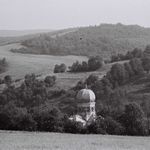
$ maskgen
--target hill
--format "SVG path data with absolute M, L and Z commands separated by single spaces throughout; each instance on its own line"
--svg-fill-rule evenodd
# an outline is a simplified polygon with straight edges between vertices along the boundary
M 23 46 L 26 46 L 26 49 L 23 49 L 13 50 L 17 52 L 28 53 L 40 54 L 61 55 L 80 55 L 87 56 L 96 55 L 100 55 L 108 59 L 110 55 L 118 53 L 125 53 L 132 50 L 137 47 L 139 48 L 143 48 L 150 43 L 150 28 L 146 28 L 135 25 L 129 25 L 115 24 L 117 25 L 109 24 L 102 24 L 99 26 L 92 26 L 88 27 L 76 28 L 76 30 L 71 31 L 61 35 L 58 34 L 54 37 L 47 33 L 33 38 L 32 39 L 24 40 L 22 43 Z
M 12 37 L 21 36 L 33 34 L 42 33 L 48 32 L 52 32 L 54 30 L 50 30 L 46 29 L 48 30 L 0 30 L 0 37 Z

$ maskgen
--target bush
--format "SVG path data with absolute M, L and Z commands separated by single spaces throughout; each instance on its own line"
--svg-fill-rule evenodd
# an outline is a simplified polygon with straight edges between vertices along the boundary
M 84 128 L 83 128 L 82 124 L 78 123 L 79 122 L 72 121 L 66 118 L 65 120 L 64 118 L 64 132 L 67 133 L 83 133 L 84 132 Z
M 120 123 L 116 121 L 112 118 L 111 117 L 107 117 L 106 119 L 105 117 L 106 130 L 107 134 L 116 135 L 123 135 L 124 133 L 125 128 L 124 130 L 124 128 Z
M 61 73 L 66 72 L 67 67 L 66 66 L 65 64 L 61 64 L 59 65 L 55 65 L 54 72 L 55 73 Z
M 92 122 L 91 124 L 87 126 L 87 131 L 88 133 L 101 134 L 107 134 L 106 131 L 106 127 L 105 120 L 102 118 L 98 118 L 97 120 Z
M 46 76 L 44 80 L 44 81 L 48 87 L 51 87 L 55 84 L 56 80 L 56 76 Z

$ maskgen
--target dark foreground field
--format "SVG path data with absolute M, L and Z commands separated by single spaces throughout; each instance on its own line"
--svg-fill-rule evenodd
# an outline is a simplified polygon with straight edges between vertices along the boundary
M 53 133 L 40 133 L 32 132 L 34 133 L 28 132 L 16 132 L 4 131 L 0 131 L 0 150 L 149 150 L 150 148 L 150 137 L 138 137 L 120 136 L 100 135 L 80 135 Z

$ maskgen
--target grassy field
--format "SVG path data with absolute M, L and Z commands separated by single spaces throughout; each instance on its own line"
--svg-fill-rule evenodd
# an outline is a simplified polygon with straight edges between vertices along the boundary
M 4 73 L 0 75 L 2 77 L 8 74 L 12 76 L 14 79 L 23 78 L 25 74 L 29 73 L 42 74 L 52 74 L 55 64 L 65 63 L 68 67 L 69 66 L 74 62 L 77 60 L 80 61 L 87 60 L 87 57 L 79 56 L 59 56 L 41 55 L 22 54 L 17 53 L 13 53 L 9 50 L 13 48 L 15 48 L 13 49 L 21 47 L 21 45 L 17 43 L 18 44 L 13 44 L 2 46 L 0 46 L 0 57 L 5 57 L 9 64 L 9 66 L 8 70 Z
M 95 72 L 77 73 L 67 73 L 69 72 L 63 73 L 53 74 L 53 71 L 55 64 L 65 63 L 68 66 L 73 65 L 71 64 L 77 60 L 80 62 L 83 61 L 87 61 L 88 58 L 87 57 L 79 56 L 61 56 L 41 55 L 36 55 L 28 54 L 14 53 L 9 50 L 13 48 L 18 48 L 22 46 L 18 43 L 14 43 L 16 44 L 10 44 L 2 46 L 0 46 L 0 58 L 1 58 L 5 57 L 8 62 L 9 66 L 6 72 L 0 74 L 1 79 L 2 78 L 6 75 L 11 75 L 14 80 L 17 79 L 23 79 L 26 74 L 35 73 L 36 75 L 40 75 L 40 78 L 43 78 L 48 75 L 55 75 L 57 78 L 56 86 L 59 88 L 67 89 L 77 84 L 77 82 L 88 77 L 91 74 L 97 74 L 100 78 L 109 70 L 112 65 L 113 64 L 109 64 L 99 70 Z M 119 63 L 123 63 L 124 61 L 123 62 L 119 62 Z M 1 86 L 0 88 L 1 90 Z
M 32 132 L 34 133 L 28 132 L 16 132 L 4 131 L 0 131 L 0 150 L 149 150 L 150 148 L 150 137 L 138 137 L 120 136 L 100 135 L 76 135 L 70 134 L 50 133 L 40 133 Z

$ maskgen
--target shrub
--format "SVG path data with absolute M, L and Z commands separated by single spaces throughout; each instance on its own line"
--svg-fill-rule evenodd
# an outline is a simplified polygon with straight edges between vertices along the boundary
M 68 119 L 64 119 L 64 132 L 67 133 L 82 133 L 84 129 L 83 128 L 82 124 L 78 123 L 79 122 L 72 121 Z
M 113 119 L 114 118 L 108 117 L 106 119 L 105 117 L 106 131 L 108 134 L 117 135 L 123 135 L 124 134 L 124 130 L 125 130 L 123 126 L 118 122 Z
M 46 76 L 44 80 L 44 81 L 48 87 L 51 87 L 55 84 L 56 80 L 56 76 Z
M 106 134 L 106 127 L 105 120 L 101 118 L 96 119 L 98 120 L 92 122 L 91 124 L 87 126 L 87 131 L 88 133 L 101 134 Z
M 55 73 L 61 73 L 66 72 L 67 67 L 66 66 L 65 64 L 61 64 L 59 65 L 55 65 L 54 72 Z

